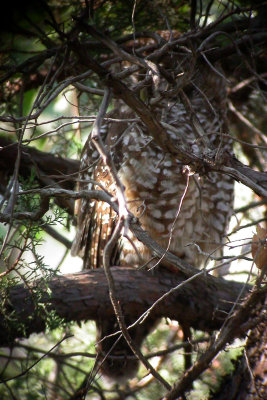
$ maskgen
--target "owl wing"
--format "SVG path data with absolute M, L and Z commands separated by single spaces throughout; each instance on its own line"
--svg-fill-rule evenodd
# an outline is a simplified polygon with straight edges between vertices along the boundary
M 84 268 L 97 268 L 103 266 L 102 259 L 105 246 L 109 240 L 116 225 L 117 215 L 106 202 L 82 198 L 77 201 L 75 207 L 77 218 L 77 230 L 75 239 L 72 246 L 72 255 L 78 255 L 83 258 Z M 113 197 L 116 193 L 113 181 L 108 169 L 104 164 L 96 149 L 91 141 L 91 136 L 89 136 L 84 146 L 82 153 L 78 185 L 78 190 L 107 190 Z M 111 152 L 118 172 L 122 161 L 122 155 L 120 151 L 120 146 L 116 144 L 117 140 L 127 127 L 127 123 L 121 122 L 107 122 L 101 129 L 101 135 L 106 147 Z M 111 119 L 117 118 L 121 120 L 127 116 L 121 112 L 116 108 L 106 116 Z M 120 251 L 119 244 L 114 248 L 111 263 L 118 264 Z

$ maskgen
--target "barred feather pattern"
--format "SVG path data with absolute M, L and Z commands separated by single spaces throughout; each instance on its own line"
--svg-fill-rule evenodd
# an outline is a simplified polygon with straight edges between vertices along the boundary
M 120 178 L 125 188 L 128 209 L 138 217 L 144 229 L 163 247 L 195 266 L 200 267 L 207 258 L 207 254 L 218 255 L 222 248 L 224 238 L 232 211 L 233 197 L 233 182 L 231 177 L 214 172 L 201 176 L 196 174 L 189 177 L 189 184 L 186 191 L 188 179 L 184 171 L 184 166 L 178 159 L 174 160 L 157 145 L 142 123 L 129 121 L 135 114 L 124 105 L 119 103 L 118 107 L 110 113 L 109 118 L 125 119 L 125 122 L 111 122 L 102 127 L 101 133 L 105 142 L 107 150 L 111 152 Z M 220 134 L 227 131 L 226 106 L 226 92 L 223 80 L 216 74 L 210 71 L 202 70 L 196 75 L 193 87 L 187 92 L 192 108 L 198 119 L 206 136 L 214 148 L 231 150 L 231 140 L 222 138 Z M 109 239 L 116 223 L 116 215 L 106 203 L 82 200 L 78 205 L 78 227 L 73 249 L 73 254 L 79 254 L 83 257 L 85 268 L 96 268 L 101 266 L 104 247 Z M 153 110 L 154 115 L 161 121 L 172 127 L 166 131 L 175 146 L 186 146 L 193 154 L 201 156 L 202 150 L 200 142 L 196 137 L 190 116 L 179 98 L 165 97 Z M 115 195 L 115 185 L 105 166 L 92 146 L 89 139 L 85 146 L 81 161 L 80 188 L 103 190 L 89 180 L 97 181 L 108 191 Z M 151 267 L 155 261 L 151 261 L 151 254 L 148 248 L 131 235 L 129 240 L 123 236 L 115 249 L 111 263 L 118 265 L 140 266 L 145 263 Z M 104 362 L 102 372 L 116 379 L 135 374 L 138 364 L 135 360 L 127 361 L 127 355 L 131 354 L 126 343 L 121 342 L 114 354 L 124 355 L 123 361 Z M 101 338 L 117 330 L 116 321 L 97 321 Z M 148 332 L 148 328 L 144 325 L 134 332 L 134 338 L 139 346 Z M 105 353 L 112 347 L 110 341 L 103 341 L 100 350 Z

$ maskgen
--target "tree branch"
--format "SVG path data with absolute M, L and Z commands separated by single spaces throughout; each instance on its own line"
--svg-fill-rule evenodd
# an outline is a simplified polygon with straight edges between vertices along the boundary
M 95 320 L 101 318 L 108 318 L 115 314 L 110 300 L 108 285 L 103 268 L 79 273 L 55 277 L 45 284 L 41 281 L 37 281 L 31 284 L 30 288 L 23 285 L 18 285 L 10 289 L 1 300 L 2 307 L 0 317 L 0 346 L 11 345 L 16 338 L 28 337 L 31 333 L 44 331 L 46 326 L 46 316 L 54 311 L 58 317 L 63 318 L 67 321 Z M 167 296 L 154 307 L 152 312 L 155 317 L 168 317 L 199 330 L 210 332 L 219 329 L 230 311 L 240 292 L 243 288 L 243 284 L 228 281 L 208 275 L 202 276 L 188 282 Z M 159 298 L 178 285 L 185 281 L 182 275 L 170 273 L 163 269 L 151 273 L 124 267 L 112 267 L 112 273 L 114 280 L 117 297 L 123 311 L 137 318 L 156 302 Z M 248 291 L 250 287 L 245 287 L 243 297 Z
M 114 96 L 123 100 L 140 118 L 147 128 L 147 134 L 151 135 L 157 144 L 162 150 L 171 156 L 174 160 L 178 159 L 183 163 L 192 165 L 196 171 L 202 174 L 211 171 L 215 171 L 231 175 L 237 181 L 241 182 L 251 189 L 257 194 L 263 197 L 267 197 L 267 174 L 252 170 L 251 168 L 243 164 L 233 156 L 226 152 L 222 155 L 220 163 L 214 159 L 214 154 L 211 158 L 203 157 L 198 157 L 184 148 L 180 147 L 174 145 L 166 133 L 166 131 L 160 122 L 156 119 L 152 110 L 128 87 L 120 80 L 114 77 L 110 71 L 101 65 L 87 54 L 83 50 L 81 45 L 77 40 L 72 50 L 76 52 L 81 64 L 85 65 L 96 73 L 105 85 L 107 87 L 113 90 Z
M 255 318 L 255 310 L 257 311 L 261 302 L 266 299 L 267 287 L 262 289 L 258 289 L 255 287 L 241 307 L 240 306 L 231 317 L 227 319 L 226 323 L 215 342 L 211 342 L 209 347 L 206 351 L 185 374 L 182 379 L 174 385 L 172 389 L 164 398 L 164 400 L 174 400 L 183 396 L 186 391 L 190 390 L 192 383 L 207 369 L 209 365 L 219 352 L 225 348 L 228 342 L 229 343 L 241 334 L 239 333 L 245 334 L 249 329 L 253 329 L 263 319 L 264 315 L 261 315 L 260 319 Z M 260 296 L 261 293 L 264 297 Z

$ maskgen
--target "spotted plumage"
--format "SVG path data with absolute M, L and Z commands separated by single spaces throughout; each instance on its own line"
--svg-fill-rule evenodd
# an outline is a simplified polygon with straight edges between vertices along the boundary
M 217 254 L 221 250 L 229 219 L 232 212 L 233 183 L 230 177 L 213 172 L 205 175 L 188 174 L 188 170 L 180 161 L 163 152 L 150 135 L 146 128 L 133 112 L 122 103 L 118 102 L 116 108 L 107 116 L 111 119 L 117 118 L 120 122 L 109 122 L 104 125 L 101 132 L 107 150 L 111 152 L 120 179 L 124 186 L 128 209 L 139 218 L 143 228 L 163 247 L 195 266 L 200 267 L 207 258 L 207 254 Z M 210 70 L 208 66 L 199 68 L 186 92 L 191 103 L 192 111 L 196 115 L 213 150 L 226 148 L 230 151 L 231 145 L 230 140 L 225 140 L 221 134 L 227 131 L 226 106 L 226 92 L 222 78 Z M 81 200 L 78 206 L 78 229 L 72 252 L 83 256 L 85 267 L 96 268 L 102 266 L 103 249 L 111 234 L 116 222 L 116 215 L 106 203 L 93 201 Z M 192 117 L 180 99 L 176 92 L 174 96 L 169 95 L 169 85 L 163 82 L 159 87 L 163 99 L 155 105 L 149 105 L 157 119 L 165 124 L 166 132 L 176 147 L 180 146 L 200 157 L 203 152 L 203 146 L 197 137 L 192 122 Z M 116 189 L 111 177 L 89 138 L 85 146 L 81 161 L 80 188 L 103 190 L 115 195 Z M 152 261 L 149 249 L 129 233 L 130 239 L 122 237 L 114 251 L 111 263 L 119 265 L 139 266 L 145 263 L 152 267 L 156 261 Z M 103 372 L 117 377 L 126 373 L 121 361 L 121 365 L 114 363 Z M 104 329 L 99 320 L 98 326 L 102 336 L 112 333 L 114 329 L 114 321 Z M 148 329 L 140 328 L 135 333 L 139 346 Z M 129 353 L 126 343 L 122 350 L 121 354 Z M 91 181 L 101 183 L 100 187 Z

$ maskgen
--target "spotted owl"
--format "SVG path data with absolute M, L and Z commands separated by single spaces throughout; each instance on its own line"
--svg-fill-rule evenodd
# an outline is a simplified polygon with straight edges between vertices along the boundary
M 115 108 L 107 115 L 107 122 L 102 126 L 101 134 L 107 150 L 111 153 L 120 179 L 125 189 L 125 195 L 129 211 L 138 218 L 144 230 L 164 248 L 196 267 L 200 267 L 210 254 L 216 257 L 222 248 L 223 240 L 232 211 L 233 183 L 229 176 L 213 172 L 200 176 L 196 174 L 188 175 L 188 168 L 179 160 L 162 151 L 137 115 L 121 101 L 117 100 Z M 183 146 L 194 154 L 200 156 L 203 152 L 192 123 L 192 113 L 196 116 L 212 148 L 219 151 L 225 148 L 230 151 L 231 141 L 221 134 L 227 132 L 226 103 L 226 91 L 224 79 L 207 65 L 199 65 L 184 90 L 191 104 L 191 116 L 177 93 L 167 81 L 160 82 L 152 94 L 156 99 L 158 94 L 161 101 L 147 102 L 155 117 L 162 123 L 175 146 Z M 116 223 L 116 215 L 107 203 L 82 199 L 78 205 L 78 227 L 72 254 L 80 254 L 83 258 L 85 268 L 97 268 L 102 266 L 103 250 L 112 233 Z M 116 192 L 116 187 L 105 165 L 91 142 L 89 137 L 82 154 L 79 189 L 106 190 L 114 196 Z M 111 265 L 118 265 L 154 267 L 158 261 L 151 257 L 150 250 L 129 233 L 130 237 L 122 237 L 118 242 L 112 256 Z M 123 356 L 119 359 L 105 359 L 101 367 L 103 374 L 116 379 L 134 376 L 138 366 L 137 360 L 126 360 L 132 353 L 123 338 L 112 350 L 110 354 Z M 115 318 L 107 321 L 97 321 L 98 339 L 105 337 L 119 329 Z M 129 332 L 139 347 L 151 328 L 154 321 L 150 320 Z M 103 356 L 109 352 L 115 338 L 111 338 L 100 342 L 99 351 Z M 125 313 L 125 324 L 133 322 Z

